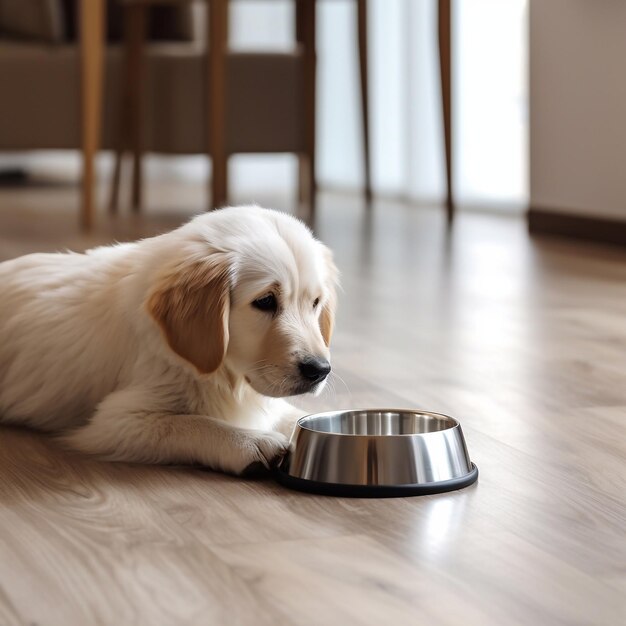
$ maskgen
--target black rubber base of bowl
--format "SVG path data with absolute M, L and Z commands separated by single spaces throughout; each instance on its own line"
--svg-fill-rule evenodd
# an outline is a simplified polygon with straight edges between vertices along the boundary
M 472 469 L 467 475 L 453 479 L 425 484 L 379 485 L 368 486 L 364 485 L 353 485 L 321 482 L 303 479 L 291 476 L 279 468 L 274 469 L 274 476 L 279 483 L 286 487 L 300 491 L 322 495 L 344 497 L 367 498 L 379 498 L 402 497 L 436 494 L 461 489 L 475 483 L 478 477 L 478 468 L 472 462 Z

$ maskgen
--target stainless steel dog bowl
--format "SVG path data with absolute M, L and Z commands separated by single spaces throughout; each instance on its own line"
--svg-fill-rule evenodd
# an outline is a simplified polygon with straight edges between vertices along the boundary
M 300 418 L 291 437 L 289 451 L 277 467 L 276 476 L 279 482 L 290 488 L 322 494 L 361 497 L 390 497 L 439 493 L 462 488 L 475 482 L 479 471 L 470 460 L 459 421 L 445 415 L 424 411 L 385 409 L 362 409 L 320 413 Z

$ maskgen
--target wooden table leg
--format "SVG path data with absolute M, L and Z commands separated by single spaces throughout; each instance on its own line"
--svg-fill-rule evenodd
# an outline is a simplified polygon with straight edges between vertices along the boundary
M 208 21 L 208 29 L 209 37 L 207 69 L 208 73 L 207 88 L 208 120 L 207 128 L 208 136 L 208 151 L 212 161 L 211 207 L 216 208 L 222 206 L 227 202 L 228 191 L 227 182 L 228 178 L 225 129 L 226 107 L 226 68 L 228 45 L 228 0 L 209 0 Z
M 315 168 L 316 148 L 316 7 L 316 0 L 296 0 L 296 39 L 302 44 L 304 56 L 304 72 L 302 84 L 303 94 L 304 139 L 304 151 L 299 157 L 299 190 L 300 202 L 309 204 L 310 220 L 314 219 L 316 204 L 316 172 Z
M 80 7 L 80 51 L 82 134 L 83 165 L 82 188 L 81 226 L 85 230 L 90 230 L 94 220 L 95 157 L 99 147 L 101 130 L 103 70 L 104 48 L 105 0 L 82 0 Z
M 365 183 L 364 188 L 366 201 L 369 207 L 372 199 L 371 180 L 370 147 L 369 124 L 368 69 L 368 49 L 367 0 L 357 0 L 358 43 L 359 49 L 360 85 L 362 112 L 363 146 L 364 166 L 364 179 Z
M 452 222 L 454 214 L 453 179 L 452 131 L 451 67 L 451 0 L 438 0 L 438 18 L 439 52 L 442 99 L 442 104 L 446 166 L 446 211 L 448 223 Z

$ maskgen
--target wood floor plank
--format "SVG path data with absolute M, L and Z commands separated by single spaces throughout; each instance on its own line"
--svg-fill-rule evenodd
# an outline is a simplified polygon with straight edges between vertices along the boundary
M 425 497 L 387 500 L 337 499 L 287 491 L 268 478 L 245 481 L 196 468 L 150 467 L 103 463 L 61 450 L 49 437 L 16 428 L 0 428 L 0 624 L 321 624 L 468 624 L 614 625 L 626 622 L 626 251 L 560 241 L 529 239 L 523 219 L 460 213 L 450 233 L 439 210 L 381 201 L 370 214 L 351 197 L 321 193 L 316 233 L 334 249 L 344 284 L 333 348 L 333 381 L 322 397 L 300 399 L 304 410 L 375 406 L 416 407 L 450 413 L 461 420 L 471 455 L 481 471 L 478 483 L 462 491 Z M 77 249 L 154 234 L 175 226 L 203 208 L 202 184 L 151 181 L 147 215 L 102 219 L 90 238 L 75 229 L 75 189 L 58 177 L 17 188 L 0 188 L 0 260 L 41 250 Z M 288 210 L 290 198 L 282 197 L 275 204 Z
M 146 468 L 81 459 L 52 448 L 35 436 L 15 429 L 3 429 L 3 445 L 22 452 L 28 463 L 18 467 L 3 454 L 0 471 L 3 478 L 0 495 L 3 505 L 0 509 L 2 588 L 26 622 L 47 624 L 114 623 L 154 624 L 159 623 L 225 623 L 229 621 L 244 623 L 254 608 L 254 602 L 245 603 L 250 593 L 236 576 L 157 504 L 159 494 L 177 489 L 183 483 L 176 468 Z M 38 592 L 33 603 L 33 590 Z
M 418 618 L 425 623 L 448 625 L 463 623 L 483 623 L 487 614 L 474 602 L 455 597 L 455 602 L 450 604 L 454 591 L 433 577 L 428 572 L 412 567 L 402 558 L 390 552 L 367 535 L 354 534 L 349 536 L 326 539 L 285 541 L 265 544 L 220 546 L 213 549 L 222 559 L 236 569 L 239 575 L 251 585 L 270 611 L 278 612 L 284 623 L 305 624 L 349 624 L 414 623 Z M 437 607 L 447 605 L 449 609 L 444 615 Z

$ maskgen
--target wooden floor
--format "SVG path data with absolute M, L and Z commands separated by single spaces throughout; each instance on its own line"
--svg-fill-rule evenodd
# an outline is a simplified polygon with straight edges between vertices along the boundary
M 306 404 L 313 409 L 367 406 L 419 407 L 449 413 L 461 419 L 472 458 L 481 470 L 478 484 L 459 492 L 426 497 L 389 500 L 332 499 L 286 491 L 268 479 L 240 480 L 198 469 L 107 464 L 67 454 L 41 435 L 18 429 L 0 429 L 0 624 L 84 625 L 89 624 L 335 624 L 618 625 L 626 622 L 626 252 L 565 242 L 529 240 L 522 219 L 473 214 L 461 215 L 448 237 L 441 211 L 380 202 L 369 220 L 357 200 L 323 195 L 316 230 L 334 248 L 343 276 L 343 293 L 334 348 L 335 390 Z M 0 190 L 0 260 L 35 250 L 74 248 L 151 233 L 176 224 L 202 207 L 202 188 L 150 188 L 145 219 L 121 219 L 110 225 L 103 214 L 97 234 L 87 239 L 76 234 L 75 188 L 59 184 Z

